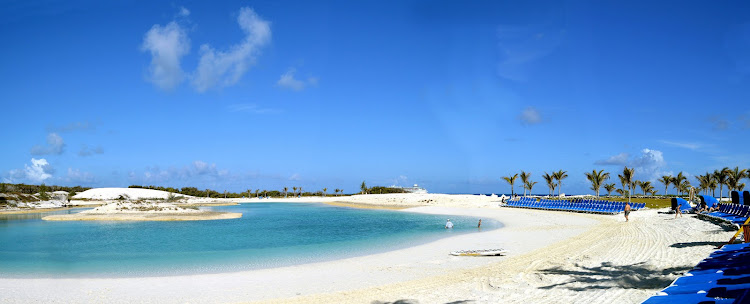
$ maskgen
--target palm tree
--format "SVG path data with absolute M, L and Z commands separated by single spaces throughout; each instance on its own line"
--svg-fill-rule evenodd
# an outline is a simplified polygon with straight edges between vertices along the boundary
M 672 178 L 672 183 L 675 188 L 679 193 L 679 195 L 683 195 L 682 194 L 681 188 L 683 188 L 683 184 L 686 180 L 687 179 L 683 174 L 683 172 L 679 172 L 678 175 Z
M 654 188 L 650 181 L 644 181 L 646 182 L 642 182 L 639 184 L 641 189 L 643 192 L 644 196 L 645 196 L 647 192 L 651 192 L 655 189 Z
M 593 169 L 591 173 L 585 173 L 587 179 L 591 182 L 592 186 L 591 189 L 595 191 L 597 197 L 599 196 L 599 192 L 602 182 L 609 178 L 610 174 L 607 172 L 603 172 L 603 170 L 598 171 L 594 170 Z
M 297 187 L 293 187 L 293 195 L 296 194 L 297 190 Z
M 699 186 L 702 191 L 703 189 L 703 194 L 708 194 L 708 185 L 710 182 L 711 178 L 708 173 L 705 175 L 699 175 L 694 178 L 698 180 L 698 188 Z
M 679 184 L 679 189 L 680 193 L 685 193 L 685 192 L 689 193 L 690 191 L 691 185 L 689 181 L 686 180 Z
M 561 184 L 562 180 L 568 177 L 567 172 L 567 171 L 560 170 L 558 171 L 553 173 L 553 176 L 556 181 L 557 179 L 558 189 L 558 196 L 561 195 Z
M 327 188 L 323 188 L 323 196 L 325 197 L 326 196 Z
M 284 193 L 284 197 L 287 198 L 288 187 L 284 187 L 283 189 Z
M 628 201 L 630 204 L 631 200 L 631 194 L 635 187 L 634 171 L 635 169 L 633 168 L 629 168 L 626 166 L 623 171 L 622 178 L 627 185 L 628 187 Z
M 260 189 L 256 189 L 255 192 L 256 198 L 260 197 L 258 196 Z
M 642 182 L 643 181 L 638 180 L 634 180 L 633 183 L 633 187 L 632 191 L 634 195 L 637 195 L 636 190 L 636 188 L 640 186 Z
M 605 184 L 604 187 L 607 192 L 608 192 L 608 196 L 611 196 L 612 190 L 613 192 L 616 188 L 615 184 L 613 183 L 609 183 L 611 184 Z
M 529 191 L 529 195 L 531 195 L 531 192 L 534 185 L 538 183 L 537 182 L 533 182 L 530 180 L 526 180 L 528 181 L 524 182 L 524 190 L 528 189 Z
M 513 176 L 502 177 L 503 179 L 504 180 L 511 185 L 511 197 L 515 196 L 514 195 L 514 185 L 515 181 L 518 176 L 518 174 L 514 174 Z
M 738 169 L 740 168 L 736 167 L 733 169 L 731 169 L 727 171 L 727 185 L 730 191 L 731 190 L 737 190 L 738 186 L 740 183 L 741 179 L 745 178 L 747 175 L 747 173 L 745 169 L 740 170 Z
M 729 168 L 727 167 L 726 167 L 721 170 L 715 170 L 713 174 L 714 178 L 719 185 L 720 189 L 720 203 L 723 198 L 723 185 L 726 184 L 728 175 Z
M 304 188 L 300 187 L 298 188 L 299 190 L 299 196 L 300 198 L 303 190 L 302 189 Z
M 649 192 L 651 196 L 656 196 L 656 193 L 659 191 L 655 189 L 651 189 L 651 191 Z
M 367 189 L 368 191 L 366 184 L 364 180 L 361 184 L 360 188 L 362 192 L 362 194 L 367 194 Z
M 716 180 L 715 176 L 709 173 L 707 173 L 708 177 L 708 188 L 711 189 L 712 193 L 712 196 L 716 197 L 715 196 L 715 190 L 718 185 L 717 178 Z
M 524 196 L 526 196 L 526 185 L 527 185 L 529 181 L 529 176 L 530 178 L 531 174 L 529 171 L 528 173 L 522 170 L 520 176 L 521 182 L 523 186 L 524 192 Z
M 625 190 L 627 183 L 626 179 L 625 178 L 622 174 L 618 174 L 618 178 L 619 178 L 621 184 L 621 188 L 619 188 L 623 190 L 622 192 L 618 191 L 623 197 L 624 198 L 626 193 L 624 192 L 627 190 Z
M 663 175 L 658 181 L 662 183 L 665 187 L 665 195 L 669 194 L 668 193 L 668 188 L 670 184 L 671 186 L 672 180 L 672 176 L 670 175 Z
M 552 196 L 552 192 L 553 193 L 556 186 L 554 182 L 554 177 L 551 175 L 545 172 L 544 176 L 543 174 L 542 176 L 550 189 L 549 196 Z

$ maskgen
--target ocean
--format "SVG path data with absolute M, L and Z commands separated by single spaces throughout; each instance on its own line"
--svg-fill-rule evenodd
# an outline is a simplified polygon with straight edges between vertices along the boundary
M 36 214 L 0 215 L 0 277 L 127 277 L 160 276 L 228 272 L 304 264 L 378 253 L 412 246 L 455 235 L 478 232 L 476 218 L 460 216 L 449 216 L 455 227 L 449 231 L 444 228 L 447 216 L 383 210 L 357 209 L 313 203 L 254 203 L 220 207 L 210 207 L 211 210 L 244 213 L 241 219 L 205 221 L 166 222 L 42 221 L 42 217 L 51 214 L 72 213 L 84 210 L 78 209 Z M 485 218 L 482 222 L 482 230 L 498 229 L 503 224 Z

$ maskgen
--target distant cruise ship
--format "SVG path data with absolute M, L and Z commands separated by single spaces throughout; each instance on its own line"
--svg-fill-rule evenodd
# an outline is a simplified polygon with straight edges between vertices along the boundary
M 409 193 L 424 194 L 428 193 L 426 189 L 420 187 L 416 184 L 414 184 L 413 187 L 409 187 L 391 186 L 391 188 L 393 188 L 402 189 L 404 192 Z

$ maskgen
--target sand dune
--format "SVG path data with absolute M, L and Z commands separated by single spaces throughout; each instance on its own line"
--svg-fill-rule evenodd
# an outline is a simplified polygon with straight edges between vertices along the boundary
M 110 200 L 115 200 L 121 198 L 136 200 L 141 199 L 165 199 L 169 197 L 170 193 L 166 191 L 136 188 L 93 188 L 77 194 L 72 199 Z M 175 194 L 178 196 L 187 197 L 192 197 L 179 194 Z

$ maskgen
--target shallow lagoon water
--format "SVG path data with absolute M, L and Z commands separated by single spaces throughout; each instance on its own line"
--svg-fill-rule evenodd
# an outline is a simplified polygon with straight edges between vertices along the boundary
M 244 217 L 238 219 L 206 221 L 163 222 L 42 221 L 41 217 L 51 214 L 78 212 L 83 209 L 40 214 L 0 215 L 0 277 L 110 277 L 155 276 L 226 272 L 286 266 L 372 254 L 421 244 L 441 238 L 467 233 L 477 233 L 477 217 L 450 216 L 456 227 L 450 230 L 443 229 L 447 216 L 383 210 L 354 209 L 313 203 L 306 204 L 252 203 L 232 206 L 210 208 L 217 211 L 242 212 Z M 482 230 L 496 229 L 502 225 L 498 222 L 486 219 L 482 221 Z

